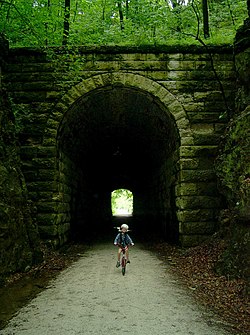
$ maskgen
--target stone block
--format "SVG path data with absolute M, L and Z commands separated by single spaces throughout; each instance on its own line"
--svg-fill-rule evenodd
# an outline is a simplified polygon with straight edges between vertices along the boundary
M 45 147 L 43 146 L 38 146 L 37 149 L 37 156 L 40 158 L 49 158 L 56 157 L 57 150 L 55 146 L 49 146 L 51 147 L 47 146 Z
M 56 219 L 55 224 L 58 226 L 65 222 L 69 220 L 69 218 L 67 214 L 63 213 L 60 213 L 56 214 Z
M 196 170 L 199 166 L 199 158 L 180 158 L 180 159 L 177 164 L 179 167 L 179 169 L 183 170 L 187 170 L 187 169 L 191 170 L 195 169 Z
M 47 213 L 51 213 L 54 214 L 58 212 L 58 203 L 56 202 L 42 202 L 40 201 L 36 203 L 37 210 L 39 214 Z
M 177 120 L 176 122 L 178 127 L 178 129 L 189 129 L 190 124 L 188 119 L 186 116 L 182 118 Z
M 60 101 L 60 102 L 56 104 L 56 113 L 59 113 L 59 115 L 62 114 L 60 115 L 66 114 L 64 113 L 68 110 L 68 106 L 66 105 Z M 53 116 L 53 112 L 54 113 L 53 111 L 51 115 Z
M 69 108 L 74 102 L 75 101 L 74 98 L 69 95 L 70 94 L 65 94 L 61 99 L 61 103 Z
M 38 227 L 38 231 L 40 235 L 41 238 L 46 239 L 50 237 L 54 237 L 58 235 L 58 233 L 57 226 L 47 226 L 39 225 Z
M 48 191 L 52 192 L 57 190 L 58 186 L 56 183 L 52 183 L 51 181 L 38 181 L 34 182 L 27 182 L 27 186 L 28 190 L 32 192 L 36 191 L 39 192 L 44 191 L 44 192 Z
M 112 85 L 115 86 L 124 86 L 125 82 L 125 80 L 126 74 L 124 73 L 114 72 L 116 73 L 112 73 Z
M 27 183 L 28 182 L 36 182 L 37 180 L 37 171 L 29 170 L 30 171 L 23 170 L 24 177 Z
M 58 131 L 57 130 L 59 125 L 59 122 L 56 120 L 52 118 L 49 118 L 47 122 L 47 127 L 49 128 L 46 128 L 53 131 L 53 135 L 54 134 L 54 130 Z
M 192 145 L 194 144 L 194 140 L 192 136 L 184 136 L 182 137 L 181 138 L 181 145 L 187 146 L 188 145 Z
M 207 182 L 191 183 L 181 183 L 176 186 L 176 196 L 198 195 L 204 195 L 217 196 L 218 192 L 217 187 L 217 183 L 214 181 L 208 183 Z
M 56 157 L 53 157 L 49 158 L 34 158 L 32 161 L 32 165 L 33 163 L 34 168 L 47 169 L 51 169 L 51 170 L 55 168 L 56 166 L 56 161 L 57 163 Z
M 57 144 L 57 141 L 56 137 L 50 137 L 45 135 L 43 141 L 43 145 L 46 146 L 52 146 Z
M 160 61 L 156 61 L 158 60 L 154 61 L 125 61 L 119 62 L 119 69 L 122 70 L 137 70 L 148 71 L 163 70 L 167 70 L 168 68 L 168 62 Z
M 52 230 L 55 229 L 57 221 L 57 214 L 53 213 L 39 213 L 37 216 L 37 223 L 39 227 L 50 227 Z
M 37 202 L 40 198 L 37 192 L 29 192 L 29 199 L 35 202 Z
M 46 134 L 46 136 L 52 138 L 56 138 L 57 134 L 57 129 L 50 128 L 46 128 L 46 132 L 45 130 Z
M 177 217 L 179 222 L 202 222 L 207 221 L 207 222 L 216 220 L 215 219 L 217 214 L 218 214 L 218 210 L 210 209 L 189 209 L 185 210 L 178 210 L 177 213 Z
M 204 235 L 213 234 L 215 230 L 215 227 L 216 225 L 214 221 L 204 222 L 199 222 L 185 222 L 180 224 L 179 230 L 180 234 L 184 234 L 191 235 L 189 234 L 195 235 L 193 234 Z
M 196 124 L 192 124 L 191 128 L 192 128 L 194 134 L 198 136 L 199 135 L 210 135 L 214 133 L 214 126 L 213 124 L 203 123 L 194 123 Z
M 11 95 L 15 103 L 29 103 L 40 102 L 44 102 L 46 99 L 46 95 L 48 94 L 44 91 L 39 92 L 27 92 L 21 91 L 19 92 L 13 92 Z
M 58 233 L 61 235 L 66 235 L 64 234 L 70 231 L 70 224 L 69 222 L 65 222 L 65 223 L 59 225 L 58 228 Z
M 101 74 L 102 79 L 104 86 L 111 86 L 112 84 L 112 73 L 103 73 L 105 74 Z
M 221 140 L 221 134 L 194 134 L 193 136 L 193 140 L 194 144 L 199 146 L 202 145 L 210 145 L 212 146 L 219 145 Z
M 59 91 L 60 89 L 61 88 L 57 86 L 51 76 L 50 80 L 46 81 L 38 81 L 22 83 L 21 88 L 26 91 L 51 91 L 51 90 L 55 91 Z
M 77 89 L 76 87 L 72 87 L 69 91 L 68 93 L 71 97 L 73 100 L 74 101 L 81 97 L 82 95 Z
M 182 210 L 193 209 L 209 209 L 220 208 L 221 206 L 221 200 L 219 197 L 211 196 L 198 195 L 194 195 L 192 196 L 181 196 L 176 198 L 176 207 Z
M 188 116 L 192 124 L 199 123 L 203 123 L 214 124 L 215 122 L 218 123 L 225 123 L 226 121 L 226 116 L 225 114 L 222 118 L 221 115 L 221 108 L 220 110 L 219 108 L 217 112 L 211 110 L 205 111 L 205 110 L 198 112 L 188 112 Z M 225 109 L 224 107 L 223 110 Z
M 161 97 L 161 102 L 164 103 L 164 104 L 168 109 L 170 105 L 174 103 L 176 107 L 176 97 L 174 95 L 167 91 L 168 92 L 162 99 Z M 173 108 L 169 108 L 171 109 L 171 113 L 175 110 L 173 105 Z M 180 109 L 178 110 L 182 112 L 183 109 Z
M 190 102 L 188 103 L 183 103 L 183 107 L 184 109 L 187 113 L 189 116 L 190 112 L 192 112 L 198 114 L 204 111 L 204 102 Z
M 216 178 L 215 172 L 212 170 L 181 170 L 178 175 L 178 181 L 183 183 L 188 182 L 204 182 L 214 181 Z
M 210 235 L 187 235 L 181 234 L 179 240 L 180 238 L 180 244 L 184 247 L 188 248 L 189 247 L 193 247 L 199 245 L 206 240 L 207 240 Z
M 60 122 L 62 118 L 63 114 L 63 113 L 57 110 L 54 110 L 51 114 L 50 116 L 52 120 L 53 119 L 55 121 Z M 65 112 L 67 109 L 68 108 L 65 108 Z
M 57 170 L 51 169 L 39 169 L 37 172 L 37 180 L 42 181 L 57 181 L 59 176 L 59 172 Z
M 203 146 L 181 146 L 180 149 L 180 157 L 203 157 L 216 157 L 217 153 L 217 146 L 213 146 L 205 145 Z
M 38 149 L 37 146 L 22 146 L 20 149 L 20 154 L 21 158 L 25 160 L 30 159 L 37 157 L 37 153 Z

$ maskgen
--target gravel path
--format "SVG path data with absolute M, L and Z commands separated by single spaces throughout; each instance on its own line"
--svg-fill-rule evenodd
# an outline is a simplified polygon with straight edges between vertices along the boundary
M 111 244 L 99 244 L 94 246 L 88 251 L 75 263 L 59 275 L 49 286 L 27 305 L 18 312 L 4 329 L 0 330 L 0 335 L 78 335 L 82 334 L 111 335 L 121 333 L 129 333 L 133 335 L 175 335 L 231 335 L 222 328 L 222 324 L 201 307 L 197 306 L 185 288 L 181 286 L 176 277 L 168 272 L 160 260 L 153 254 L 137 245 L 130 251 L 131 264 L 127 265 L 126 275 L 122 277 L 121 270 L 116 268 L 116 248 Z

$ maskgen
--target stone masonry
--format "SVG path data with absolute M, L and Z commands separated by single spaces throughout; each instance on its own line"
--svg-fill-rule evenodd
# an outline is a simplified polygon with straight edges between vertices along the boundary
M 133 91 L 139 96 L 145 95 L 146 100 L 155 104 L 167 115 L 167 124 L 174 147 L 169 149 L 166 157 L 155 171 L 150 187 L 153 191 L 151 197 L 144 196 L 152 204 L 155 199 L 152 209 L 153 217 L 156 211 L 161 212 L 161 226 L 166 232 L 167 221 L 173 221 L 178 233 L 180 242 L 185 246 L 194 245 L 202 241 L 216 230 L 218 212 L 223 205 L 222 200 L 217 190 L 217 183 L 214 168 L 214 160 L 217 154 L 217 148 L 229 117 L 234 109 L 235 93 L 235 73 L 233 51 L 230 47 L 205 50 L 200 47 L 186 49 L 164 49 L 114 48 L 78 48 L 69 53 L 61 49 L 45 52 L 33 49 L 9 49 L 7 60 L 7 68 L 4 74 L 4 82 L 15 107 L 15 113 L 20 135 L 22 168 L 27 185 L 29 197 L 36 205 L 39 231 L 42 238 L 56 245 L 63 244 L 69 237 L 72 221 L 76 219 L 77 200 L 79 192 L 78 186 L 81 182 L 82 209 L 88 202 L 84 185 L 88 183 L 86 173 L 70 153 L 74 145 L 67 152 L 62 141 L 76 143 L 78 138 L 76 132 L 70 131 L 74 112 L 77 120 L 76 106 L 82 106 L 89 99 L 99 92 L 104 100 L 105 93 L 116 89 L 119 94 L 130 95 Z M 138 195 L 138 204 L 142 202 L 143 196 Z

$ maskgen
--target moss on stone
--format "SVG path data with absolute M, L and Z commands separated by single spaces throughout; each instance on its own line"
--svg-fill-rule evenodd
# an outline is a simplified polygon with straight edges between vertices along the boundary
M 23 271 L 34 263 L 41 260 L 42 254 L 39 248 L 39 243 L 37 227 L 32 218 L 33 204 L 27 200 L 27 191 L 24 178 L 20 168 L 20 160 L 18 154 L 18 148 L 16 144 L 16 140 L 14 119 L 6 93 L 1 90 L 0 103 L 0 146 L 1 150 L 0 171 L 0 262 L 0 277 L 4 278 L 9 272 Z

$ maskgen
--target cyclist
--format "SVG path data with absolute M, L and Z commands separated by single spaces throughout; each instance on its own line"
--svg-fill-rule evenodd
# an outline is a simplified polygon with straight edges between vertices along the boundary
M 127 224 L 122 224 L 116 237 L 114 241 L 114 245 L 118 245 L 119 246 L 118 253 L 118 260 L 116 266 L 117 267 L 121 266 L 120 265 L 120 259 L 122 248 L 126 248 L 125 254 L 126 254 L 127 263 L 130 263 L 129 257 L 128 246 L 133 246 L 134 244 L 131 238 L 128 234 L 128 228 L 129 228 Z

